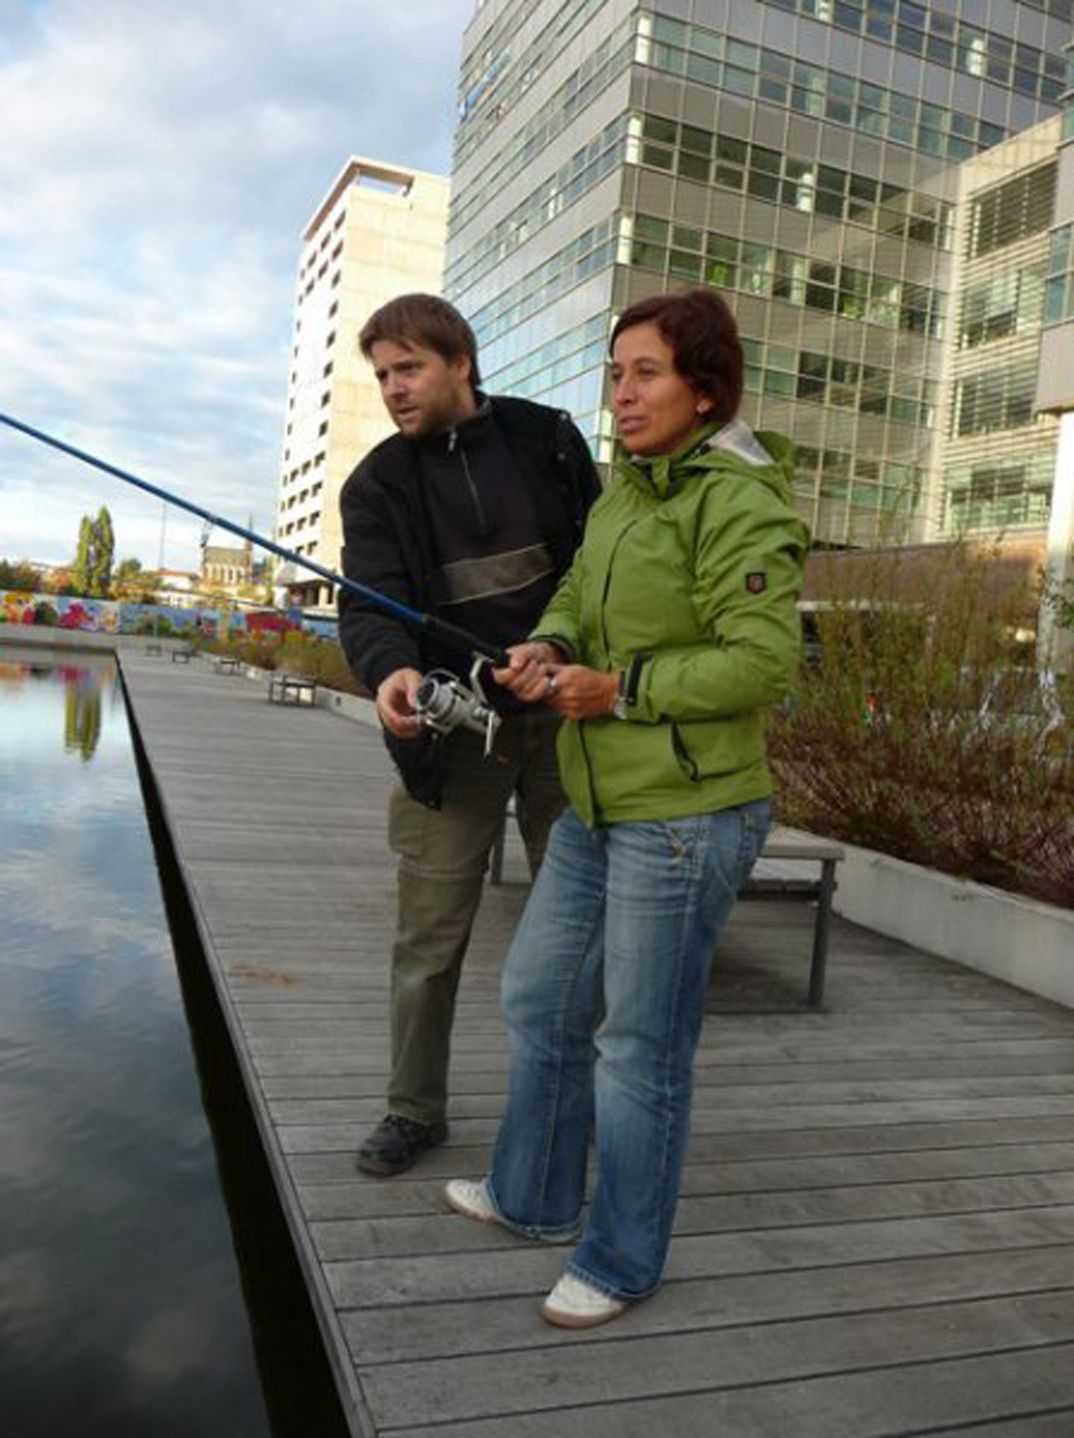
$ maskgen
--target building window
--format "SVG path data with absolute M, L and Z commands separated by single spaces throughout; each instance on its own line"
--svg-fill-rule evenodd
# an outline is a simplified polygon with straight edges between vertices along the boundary
M 732 236 L 675 226 L 651 216 L 635 216 L 629 262 L 673 279 L 700 279 L 716 288 L 777 299 L 851 319 L 935 337 L 939 335 L 942 321 L 941 293 L 922 285 L 861 269 L 810 260 L 806 255 L 738 240 Z
M 980 374 L 965 376 L 957 381 L 952 418 L 952 433 L 957 437 L 1029 426 L 1033 421 L 1037 373 L 1035 360 L 1003 368 L 991 369 Z
M 1074 225 L 1067 225 L 1052 233 L 1045 286 L 1043 324 L 1048 325 L 1074 318 Z
M 1003 183 L 974 199 L 971 211 L 969 258 L 978 258 L 1048 228 L 1052 221 L 1058 162 L 1053 161 Z
M 669 171 L 680 170 L 683 153 L 699 155 L 703 137 L 708 136 L 713 152 L 711 183 L 806 212 L 816 212 L 940 249 L 950 248 L 953 206 L 933 196 L 876 181 L 870 177 L 831 166 L 804 161 L 740 139 L 680 125 L 661 116 L 644 115 L 630 121 L 640 140 L 633 140 L 635 161 Z M 685 151 L 687 130 L 692 150 Z
M 965 349 L 1040 327 L 1044 284 L 1044 265 L 1036 265 L 1019 272 L 1013 270 L 967 287 L 962 300 L 959 333 L 959 347 Z
M 951 533 L 1000 530 L 1015 525 L 1043 526 L 1048 522 L 1053 481 L 1054 451 L 1051 446 L 1027 457 L 996 462 L 957 464 L 944 473 L 945 507 L 944 528 Z
M 840 73 L 666 17 L 639 16 L 636 63 L 728 92 L 779 106 L 956 161 L 997 143 L 1004 133 L 999 126 L 885 88 L 850 74 Z M 870 0 L 866 11 L 859 0 L 769 0 L 782 8 L 819 18 L 861 34 L 863 19 L 867 35 L 951 69 L 958 64 L 976 75 L 986 75 L 989 36 L 969 26 L 960 28 L 952 17 L 936 13 L 929 17 L 923 6 L 903 5 L 894 24 L 895 0 Z M 1059 59 L 1022 45 L 1020 67 L 1009 82 L 1022 92 L 1056 104 L 1062 87 Z M 688 154 L 680 158 L 679 174 L 704 181 L 704 159 Z M 645 161 L 661 168 L 665 158 L 654 148 Z M 1010 69 L 1009 57 L 1001 62 Z

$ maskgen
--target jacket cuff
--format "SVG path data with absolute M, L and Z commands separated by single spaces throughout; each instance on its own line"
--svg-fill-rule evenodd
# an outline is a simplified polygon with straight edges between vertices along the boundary
M 553 644 L 563 652 L 568 662 L 574 662 L 576 653 L 574 643 L 565 636 L 557 633 L 534 633 L 529 636 L 529 642 L 541 642 Z
M 653 656 L 646 652 L 637 652 L 619 672 L 618 689 L 618 698 L 629 716 L 643 717 L 638 711 L 643 673 L 646 665 Z

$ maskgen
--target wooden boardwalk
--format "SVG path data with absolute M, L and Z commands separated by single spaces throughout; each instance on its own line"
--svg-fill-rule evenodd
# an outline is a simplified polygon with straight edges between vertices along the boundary
M 403 1178 L 379 1181 L 356 1173 L 352 1156 L 365 1129 L 382 1116 L 388 1025 L 387 955 L 393 919 L 393 867 L 382 836 L 390 772 L 376 731 L 326 713 L 267 704 L 263 685 L 122 649 L 122 670 L 355 1434 L 447 1438 L 850 1438 L 961 1433 L 983 1438 L 1071 1438 L 1074 1433 L 1074 1013 L 836 920 L 824 1012 L 803 1008 L 811 915 L 798 905 L 740 904 L 724 949 L 699 1059 L 694 1134 L 667 1278 L 659 1293 L 607 1327 L 571 1337 L 540 1322 L 536 1305 L 557 1275 L 563 1257 L 444 1211 L 439 1194 L 446 1177 L 483 1173 L 501 1104 L 507 1055 L 496 1004 L 499 963 L 524 897 L 519 856 L 508 848 L 507 884 L 488 893 L 459 996 L 450 1141 Z

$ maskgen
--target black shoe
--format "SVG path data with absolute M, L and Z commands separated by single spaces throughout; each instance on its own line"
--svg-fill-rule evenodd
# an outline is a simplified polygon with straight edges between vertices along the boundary
M 421 1123 L 390 1112 L 369 1136 L 359 1149 L 356 1161 L 360 1170 L 379 1175 L 393 1175 L 409 1169 L 415 1163 L 422 1152 L 443 1143 L 448 1133 L 447 1125 L 443 1120 L 430 1124 Z

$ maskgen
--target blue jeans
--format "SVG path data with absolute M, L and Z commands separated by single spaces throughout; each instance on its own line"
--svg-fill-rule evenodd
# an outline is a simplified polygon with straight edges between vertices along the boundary
M 511 1044 L 510 1088 L 489 1178 L 489 1196 L 507 1225 L 530 1237 L 554 1241 L 577 1231 L 584 1199 L 588 1138 L 594 1129 L 597 1169 L 589 1219 L 568 1268 L 612 1297 L 636 1300 L 656 1288 L 666 1259 L 689 1135 L 693 1063 L 716 940 L 763 844 L 770 814 L 767 799 L 728 810 L 667 821 L 623 822 L 589 831 L 570 808 L 553 825 L 544 861 L 506 961 L 501 998 Z

